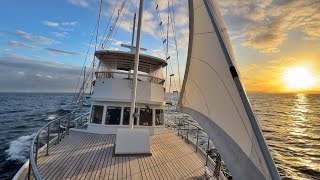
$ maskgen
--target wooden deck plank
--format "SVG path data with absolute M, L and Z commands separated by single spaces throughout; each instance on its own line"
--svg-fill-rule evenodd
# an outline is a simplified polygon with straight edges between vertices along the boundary
M 164 164 L 169 167 L 171 167 L 170 171 L 174 176 L 174 178 L 179 179 L 180 177 L 179 173 L 176 172 L 179 171 L 183 173 L 184 174 L 183 170 L 182 170 L 184 166 L 179 167 L 175 166 L 172 165 L 177 163 L 173 163 L 173 159 L 174 160 L 177 158 L 179 158 L 178 155 L 183 157 L 184 153 L 182 148 L 182 151 L 178 148 L 170 146 L 169 146 L 171 143 L 178 147 L 179 147 L 179 142 L 175 142 L 175 139 L 171 137 L 165 137 L 168 138 L 168 141 L 163 141 L 157 142 L 162 145 L 159 145 L 159 149 L 156 151 L 159 151 L 163 156 L 162 158 L 168 163 Z M 174 150 L 178 150 L 178 152 L 174 152 Z M 172 177 L 171 178 L 172 180 Z
M 74 152 L 73 147 L 81 147 L 81 139 L 86 136 L 83 134 L 75 134 L 65 138 L 59 145 L 56 145 L 62 147 L 60 148 L 55 148 L 57 147 L 52 148 L 52 153 L 49 155 L 48 160 L 41 163 L 41 164 L 45 163 L 46 168 L 39 172 L 44 175 L 42 176 L 45 178 L 51 179 L 54 174 L 55 176 L 57 172 L 60 173 L 59 171 L 60 167 L 66 165 L 65 160 L 74 155 L 75 151 Z M 66 139 L 73 136 L 78 138 L 74 139 Z
M 49 155 L 43 157 L 38 159 L 38 164 L 41 164 L 50 163 L 51 160 L 56 159 L 54 160 L 58 159 L 59 155 L 63 153 L 59 153 L 63 150 L 66 150 L 66 147 L 71 147 L 69 146 L 73 145 L 74 140 L 78 141 L 77 142 L 81 141 L 78 139 L 78 136 L 68 136 L 65 141 L 60 142 L 60 143 L 64 143 L 60 146 L 52 145 L 50 146 L 49 144 Z M 40 172 L 42 171 L 41 167 L 39 168 Z
M 131 156 L 129 157 L 130 161 L 130 165 L 131 173 L 130 175 L 132 179 L 137 180 L 143 179 L 142 172 L 141 173 L 138 161 L 137 156 Z
M 155 135 L 150 138 L 152 156 L 114 156 L 114 151 L 115 135 L 94 134 L 82 132 L 70 131 L 70 135 L 65 137 L 58 145 L 50 147 L 50 155 L 41 157 L 38 162 L 38 166 L 43 179 L 140 179 L 204 179 L 204 170 L 205 156 L 195 152 L 195 147 L 184 142 L 184 140 L 177 136 L 175 132 L 166 130 L 163 134 Z M 213 169 L 211 164 L 210 168 Z
M 100 157 L 103 158 L 99 161 L 99 165 L 97 166 L 96 167 L 92 176 L 95 176 L 92 178 L 89 179 L 94 179 L 96 180 L 100 178 L 100 175 L 102 172 L 103 165 L 107 159 L 108 149 L 112 136 L 107 136 L 105 140 L 105 144 L 102 156 Z
M 65 179 L 63 178 L 69 179 L 73 178 L 73 177 L 76 173 L 78 164 L 79 164 L 83 161 L 84 161 L 85 156 L 81 155 L 84 154 L 88 149 L 87 147 L 92 143 L 92 139 L 90 141 L 88 140 L 84 142 L 82 150 L 79 151 L 73 158 L 69 163 L 70 163 L 68 170 L 63 176 L 61 179 Z M 92 136 L 89 137 L 92 138 L 94 137 Z
M 96 145 L 99 141 L 100 140 L 100 136 L 99 135 L 95 135 L 85 139 L 87 141 L 93 141 L 91 145 L 86 147 L 87 151 L 83 152 L 80 156 L 80 157 L 83 156 L 83 160 L 82 158 L 77 167 L 76 165 L 75 171 L 74 169 L 72 176 L 71 174 L 71 178 L 72 180 L 76 179 L 80 179 L 82 175 L 86 172 L 83 171 L 87 168 L 86 167 L 90 165 L 89 163 L 91 158 L 95 151 Z M 93 140 L 91 139 L 92 137 L 93 139 Z
M 104 161 L 107 163 L 104 163 L 102 171 L 102 173 L 99 178 L 100 179 L 107 179 L 109 174 L 109 170 L 112 159 L 112 156 L 114 148 L 114 141 L 115 137 L 114 135 L 110 135 L 112 136 L 111 141 L 109 145 L 109 147 L 107 157 L 107 161 Z

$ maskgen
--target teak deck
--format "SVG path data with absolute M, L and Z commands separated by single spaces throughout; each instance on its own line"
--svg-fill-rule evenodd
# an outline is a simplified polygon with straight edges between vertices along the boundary
M 114 151 L 115 135 L 105 135 L 74 131 L 71 130 L 69 135 L 62 139 L 60 143 L 50 148 L 49 155 L 40 157 L 38 161 L 38 168 L 43 179 L 120 179 L 205 179 L 204 171 L 205 157 L 200 154 L 195 152 L 195 147 L 186 143 L 171 130 L 167 130 L 162 134 L 150 136 L 152 156 L 114 156 Z

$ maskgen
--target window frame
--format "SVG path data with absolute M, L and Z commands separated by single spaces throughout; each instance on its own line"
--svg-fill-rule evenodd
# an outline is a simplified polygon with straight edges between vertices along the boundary
M 97 104 L 93 104 L 91 108 L 91 112 L 90 123 L 95 124 L 99 124 L 97 125 L 101 124 L 99 125 L 103 124 L 104 116 L 104 112 L 105 108 L 104 105 Z M 96 107 L 98 106 L 102 107 L 101 121 L 102 122 L 98 123 L 93 122 L 96 111 L 95 108 Z
M 155 111 L 155 126 L 163 126 L 164 124 L 164 109 L 154 109 Z M 158 115 L 161 115 L 162 113 L 162 124 L 157 124 L 157 120 L 156 122 L 157 118 L 157 112 L 158 110 L 163 112 Z
M 121 107 L 123 108 L 122 117 L 122 121 L 121 125 L 128 126 L 130 125 L 130 119 L 131 107 L 125 106 Z M 125 108 L 126 108 L 130 109 L 129 114 L 129 120 L 128 124 L 124 124 L 123 121 L 124 123 L 124 114 Z M 140 118 L 134 118 L 135 122 L 134 121 L 134 126 L 137 126 L 139 119 Z M 135 109 L 136 109 L 138 113 L 140 111 L 139 108 L 136 107 Z
M 112 105 L 107 105 L 106 108 L 105 112 L 104 115 L 105 113 L 104 121 L 104 125 L 117 126 L 121 125 L 122 121 L 122 111 L 123 107 L 122 106 Z M 109 107 L 113 107 L 115 108 L 114 110 L 118 109 L 119 107 L 120 109 L 120 111 L 119 116 L 120 114 L 119 119 L 120 117 L 119 122 L 118 124 L 105 124 L 107 123 L 107 119 L 108 115 L 107 116 L 108 110 Z
M 153 118 L 154 120 L 154 111 L 153 113 L 154 109 L 150 108 L 139 108 L 139 118 L 138 125 L 141 126 L 146 127 L 150 127 L 154 126 L 153 120 L 154 122 Z M 140 124 L 141 118 L 141 110 L 144 109 L 149 110 L 147 109 L 151 110 L 151 125 L 146 125 Z

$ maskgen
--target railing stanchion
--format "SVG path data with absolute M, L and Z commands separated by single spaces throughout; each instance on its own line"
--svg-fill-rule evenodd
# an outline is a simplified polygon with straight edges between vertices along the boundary
M 180 134 L 180 128 L 181 122 L 179 118 L 178 131 L 178 137 Z
M 59 118 L 58 127 L 58 133 L 57 144 L 59 144 L 60 138 L 60 120 Z
M 77 127 L 77 122 L 75 122 L 76 117 L 76 113 L 74 110 L 73 119 L 72 123 L 73 121 L 73 126 Z
M 40 136 L 41 132 L 45 130 L 47 127 L 47 140 L 46 155 L 49 155 L 50 141 L 50 129 L 55 127 L 57 125 L 52 123 L 58 123 L 58 136 L 56 142 L 58 145 L 60 140 L 61 142 L 61 137 L 65 134 L 69 133 L 70 125 L 70 123 L 74 122 L 74 120 L 71 121 L 71 116 L 75 117 L 75 111 L 72 112 L 61 117 L 55 119 L 51 121 L 41 128 L 36 134 L 33 138 L 32 141 L 29 153 L 30 153 L 30 155 L 28 171 L 27 179 L 30 180 L 32 179 L 32 175 L 35 179 L 41 179 L 41 176 L 37 167 L 37 161 L 39 157 L 39 151 L 40 145 L 39 147 L 40 141 Z M 67 120 L 67 132 L 63 131 L 62 133 L 61 130 L 61 119 L 64 118 L 70 118 L 68 119 L 64 119 L 65 121 Z
M 50 126 L 51 124 L 48 125 L 47 139 L 47 146 L 46 155 L 50 154 L 49 153 L 49 149 L 50 137 Z
M 208 164 L 209 148 L 210 143 L 209 145 L 210 140 L 208 136 L 207 150 L 206 155 L 206 162 L 205 166 L 209 165 Z
M 189 145 L 189 136 L 188 138 L 189 132 L 189 121 L 187 124 L 187 130 L 186 137 L 186 141 Z
M 28 175 L 28 180 L 31 180 L 31 162 L 29 158 L 29 162 Z
M 185 119 L 182 120 L 183 128 L 182 130 L 184 131 L 181 131 L 181 138 L 184 139 L 184 134 L 185 130 L 184 132 L 185 128 L 184 125 L 185 127 L 184 120 Z
M 70 123 L 71 115 L 69 115 L 68 118 L 67 131 L 67 135 L 69 135 Z
M 177 116 L 174 117 L 174 122 L 175 126 L 173 128 L 175 131 L 177 127 Z
M 215 177 L 218 179 L 219 179 L 220 172 L 221 166 L 221 157 L 217 152 L 216 159 L 216 164 L 214 172 Z
M 35 159 L 35 163 L 37 164 L 38 157 L 39 143 L 39 137 L 40 133 L 37 137 L 36 146 Z
M 197 153 L 198 145 L 198 140 L 199 132 L 199 128 L 197 128 L 196 142 L 196 151 Z

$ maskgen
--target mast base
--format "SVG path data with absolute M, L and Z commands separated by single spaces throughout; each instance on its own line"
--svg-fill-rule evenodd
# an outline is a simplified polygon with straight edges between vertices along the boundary
M 150 144 L 150 135 L 148 130 L 142 129 L 118 129 L 117 131 L 116 138 L 115 151 L 115 155 L 151 155 Z

